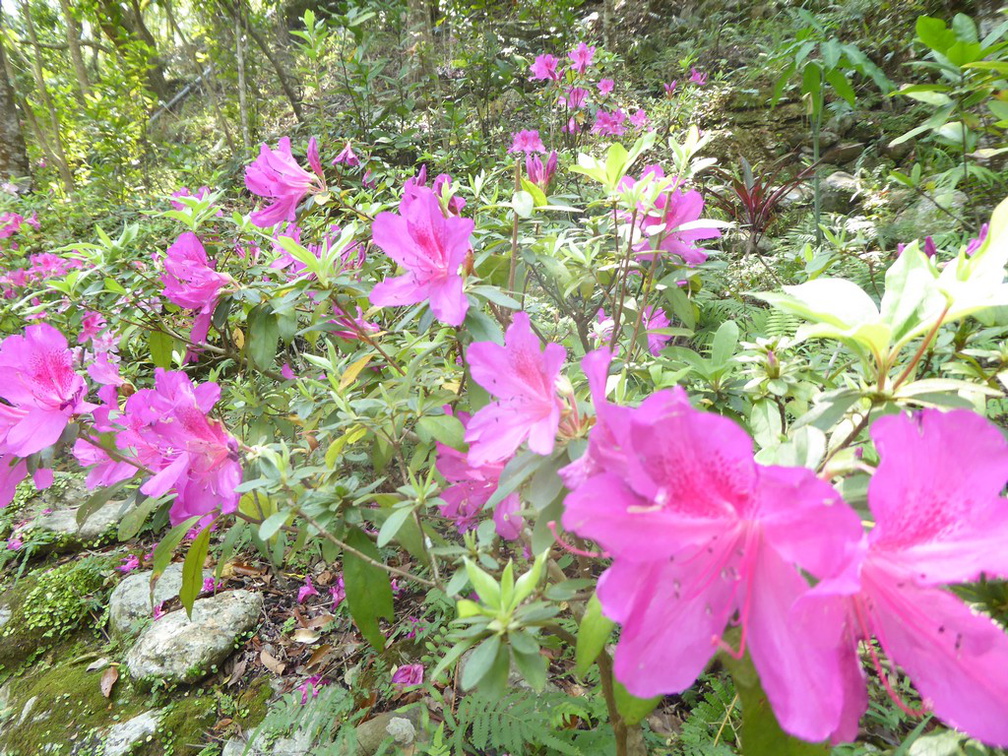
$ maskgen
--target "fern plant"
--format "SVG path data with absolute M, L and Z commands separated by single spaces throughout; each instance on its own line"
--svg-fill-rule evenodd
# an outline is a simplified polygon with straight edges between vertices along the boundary
M 672 752 L 676 756 L 735 756 L 738 739 L 736 734 L 740 715 L 737 705 L 737 697 L 731 681 L 713 676 L 706 676 L 702 697 L 696 702 L 682 726 L 679 737 Z

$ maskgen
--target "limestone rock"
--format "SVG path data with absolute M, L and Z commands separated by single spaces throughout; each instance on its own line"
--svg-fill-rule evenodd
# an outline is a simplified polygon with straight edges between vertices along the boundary
M 150 582 L 153 572 L 149 571 L 133 573 L 124 578 L 112 592 L 109 603 L 109 625 L 111 633 L 117 637 L 125 637 L 138 631 L 138 625 L 152 617 L 153 606 L 177 596 L 182 583 L 182 566 L 179 562 L 168 566 L 155 584 L 152 604 L 151 597 Z M 213 571 L 205 569 L 203 579 L 213 577 Z
M 821 195 L 821 204 L 823 211 L 840 213 L 849 211 L 855 206 L 855 198 L 859 190 L 858 182 L 851 174 L 838 170 L 822 179 L 820 187 Z
M 144 742 L 157 731 L 160 717 L 160 712 L 156 710 L 149 710 L 125 722 L 119 723 L 111 727 L 105 737 L 104 747 L 102 751 L 103 756 L 128 756 L 136 746 Z
M 74 550 L 92 544 L 98 540 L 117 523 L 128 510 L 129 506 L 125 501 L 108 501 L 85 519 L 83 523 L 78 524 L 77 515 L 79 507 L 73 506 L 60 507 L 39 515 L 32 525 L 33 529 L 53 536 L 49 549 L 59 551 Z
M 257 626 L 263 602 L 260 594 L 242 590 L 236 590 L 197 600 L 193 608 L 192 621 L 182 609 L 168 613 L 146 628 L 126 656 L 126 664 L 132 677 L 142 683 L 151 683 L 157 679 L 171 683 L 193 683 L 206 676 L 232 652 L 237 639 Z

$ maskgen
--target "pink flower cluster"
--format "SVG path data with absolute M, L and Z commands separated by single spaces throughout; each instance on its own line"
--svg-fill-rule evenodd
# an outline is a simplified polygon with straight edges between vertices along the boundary
M 865 642 L 880 671 L 872 639 L 908 673 L 929 708 L 950 724 L 994 745 L 1008 745 L 1008 634 L 941 586 L 975 579 L 982 573 L 1007 576 L 1008 507 L 1000 494 L 1008 477 L 1008 445 L 998 429 L 973 412 L 926 410 L 915 417 L 891 416 L 876 420 L 871 433 L 882 460 L 869 487 L 869 504 L 877 524 L 866 537 L 857 514 L 811 469 L 757 465 L 750 436 L 728 419 L 693 409 L 681 388 L 656 392 L 635 409 L 609 404 L 604 394 L 610 354 L 598 349 L 583 360 L 597 414 L 585 455 L 561 471 L 569 490 L 562 522 L 566 528 L 597 542 L 613 559 L 597 586 L 605 614 L 622 625 L 614 666 L 616 677 L 637 697 L 676 693 L 690 686 L 720 647 L 726 626 L 739 625 L 741 646 L 733 655 L 749 652 L 778 720 L 786 731 L 810 741 L 852 739 L 868 702 L 857 647 Z M 806 574 L 819 581 L 811 589 Z
M 252 214 L 251 219 L 255 225 L 265 228 L 283 221 L 295 221 L 297 207 L 306 194 L 324 192 L 327 188 L 319 155 L 317 142 L 314 137 L 309 141 L 307 159 L 313 172 L 305 171 L 293 157 L 288 136 L 279 140 L 278 149 L 272 150 L 262 143 L 259 157 L 245 169 L 245 186 L 251 193 L 272 201 L 268 206 Z
M 109 486 L 132 477 L 140 470 L 151 475 L 139 490 L 153 498 L 172 492 L 177 496 L 170 509 L 170 518 L 173 525 L 195 516 L 205 517 L 216 512 L 231 513 L 237 508 L 239 496 L 235 490 L 243 478 L 238 444 L 219 421 L 209 418 L 208 414 L 219 399 L 220 389 L 216 383 L 193 384 L 185 373 L 159 370 L 155 371 L 155 388 L 139 390 L 129 398 L 120 412 L 114 400 L 114 392 L 105 395 L 108 404 L 94 412 L 95 431 L 114 434 L 114 456 L 86 439 L 79 439 L 74 446 L 74 455 L 82 465 L 92 467 L 86 481 L 88 487 Z
M 203 244 L 193 232 L 185 232 L 167 250 L 163 263 L 165 271 L 161 278 L 165 286 L 162 293 L 168 300 L 181 307 L 198 311 L 190 335 L 190 340 L 197 344 L 205 342 L 214 311 L 222 290 L 233 281 L 228 274 L 216 272 L 210 264 Z
M 17 212 L 8 212 L 0 213 L 0 239 L 6 239 L 19 232 L 25 223 L 37 230 L 40 226 L 37 216 L 37 212 L 26 218 Z

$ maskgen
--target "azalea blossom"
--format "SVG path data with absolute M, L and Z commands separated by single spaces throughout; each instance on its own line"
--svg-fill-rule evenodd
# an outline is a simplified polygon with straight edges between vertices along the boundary
M 707 74 L 700 71 L 696 67 L 691 67 L 689 82 L 699 86 L 704 86 L 707 82 Z
M 116 569 L 124 574 L 127 574 L 137 569 L 140 565 L 140 561 L 137 555 L 131 554 L 128 556 L 123 558 L 122 562 Z
M 497 490 L 499 479 L 507 460 L 502 460 L 479 465 L 472 465 L 466 454 L 436 441 L 437 453 L 436 468 L 449 484 L 440 495 L 446 504 L 438 506 L 441 515 L 453 521 L 459 533 L 473 530 L 478 524 L 478 518 L 485 505 Z M 514 524 L 511 515 L 520 509 L 518 493 L 511 493 L 498 504 L 494 514 L 495 524 L 500 520 L 497 531 L 504 539 L 513 540 L 517 535 L 514 531 Z M 459 411 L 456 415 L 466 430 L 470 423 L 470 415 Z M 501 510 L 502 514 L 498 518 L 497 511 Z
M 424 672 L 424 666 L 421 664 L 402 665 L 396 670 L 391 679 L 392 684 L 401 688 L 409 687 L 423 684 Z
M 589 66 L 591 66 L 596 49 L 594 46 L 589 46 L 585 43 L 581 42 L 572 50 L 567 54 L 571 62 L 571 69 L 580 74 L 584 74 Z
M 530 181 L 535 184 L 545 192 L 548 188 L 552 180 L 555 173 L 558 161 L 558 156 L 556 150 L 552 151 L 544 165 L 539 156 L 531 154 L 526 157 L 525 167 L 527 176 Z
M 339 164 L 345 164 L 349 167 L 354 167 L 360 165 L 360 159 L 354 152 L 352 148 L 352 143 L 348 141 L 340 153 L 333 159 L 332 164 L 335 166 Z
M 0 456 L 12 455 L 23 458 L 55 444 L 74 416 L 89 412 L 94 406 L 85 401 L 86 389 L 85 380 L 73 370 L 73 357 L 65 337 L 53 327 L 46 324 L 27 326 L 23 335 L 10 335 L 0 343 L 0 397 L 8 403 L 0 406 Z M 3 505 L 10 502 L 0 499 Z
M 442 173 L 435 178 L 432 187 L 440 202 L 444 213 L 446 217 L 453 216 L 459 216 L 466 205 L 466 200 L 460 196 L 454 194 L 454 190 L 450 174 Z
M 614 80 L 608 78 L 604 78 L 597 83 L 597 87 L 602 96 L 605 97 L 609 95 L 614 88 L 615 84 Z
M 306 576 L 304 584 L 300 588 L 298 592 L 297 599 L 298 603 L 303 603 L 308 597 L 320 595 L 314 586 L 310 576 Z
M 557 69 L 559 59 L 550 54 L 542 54 L 537 56 L 530 68 L 531 75 L 529 79 L 533 81 L 540 80 L 556 81 L 560 79 L 560 75 Z
M 569 109 L 576 110 L 583 108 L 587 102 L 589 91 L 583 87 L 573 86 L 566 90 L 565 96 L 560 99 Z
M 12 536 L 7 539 L 6 546 L 7 550 L 15 551 L 20 550 L 23 546 L 23 540 L 16 536 Z
M 107 327 L 107 322 L 103 316 L 99 313 L 91 311 L 85 311 L 82 320 L 81 330 L 78 336 L 77 342 L 82 344 L 94 339 L 101 331 Z
M 273 201 L 268 206 L 252 214 L 251 219 L 254 224 L 263 228 L 272 226 L 282 221 L 294 221 L 296 217 L 296 208 L 306 194 L 323 192 L 327 188 L 319 156 L 317 142 L 314 137 L 310 140 L 307 155 L 313 173 L 304 170 L 293 157 L 288 136 L 279 140 L 278 149 L 272 150 L 262 143 L 259 157 L 245 169 L 245 186 L 251 193 Z
M 335 611 L 344 600 L 346 597 L 344 578 L 341 573 L 337 578 L 334 584 L 329 587 L 330 598 L 332 603 L 332 609 Z
M 506 333 L 504 347 L 492 342 L 475 342 L 467 349 L 467 360 L 473 380 L 497 399 L 478 411 L 471 419 L 464 437 L 470 445 L 468 459 L 471 465 L 480 466 L 508 459 L 526 439 L 532 452 L 544 455 L 552 453 L 559 424 L 562 406 L 555 387 L 567 351 L 558 344 L 550 343 L 542 350 L 539 338 L 533 333 L 527 312 L 516 312 Z
M 677 80 L 671 80 L 671 81 L 663 85 L 665 96 L 669 98 L 673 96 L 678 84 Z
M 443 215 L 438 198 L 432 190 L 425 187 L 416 187 L 414 199 L 402 211 L 402 215 L 385 212 L 379 214 L 372 225 L 374 243 L 407 271 L 404 275 L 382 281 L 375 286 L 370 295 L 370 302 L 379 307 L 417 304 L 428 300 L 435 316 L 442 322 L 452 326 L 462 325 L 468 308 L 468 301 L 463 291 L 463 282 L 460 270 L 470 249 L 469 238 L 475 227 L 474 220 L 460 217 L 447 218 Z
M 672 337 L 667 334 L 654 332 L 669 328 L 670 324 L 669 318 L 663 310 L 652 305 L 648 305 L 644 310 L 642 316 L 642 324 L 647 333 L 648 348 L 652 355 L 658 356 L 661 350 Z
M 201 186 L 199 190 L 194 195 L 187 187 L 183 187 L 170 195 L 174 198 L 171 202 L 172 208 L 177 211 L 182 211 L 186 210 L 186 205 L 178 200 L 184 198 L 188 199 L 203 200 L 210 194 L 210 189 L 206 186 Z
M 621 109 L 611 112 L 599 109 L 596 113 L 595 122 L 592 128 L 591 132 L 603 136 L 622 136 L 626 131 L 624 124 L 626 120 L 626 113 Z
M 642 109 L 638 109 L 637 111 L 630 115 L 629 120 L 634 127 L 638 129 L 644 129 L 648 124 L 648 118 L 646 112 Z
M 234 281 L 227 273 L 218 273 L 210 264 L 204 247 L 199 238 L 193 232 L 185 232 L 168 248 L 163 262 L 165 273 L 160 277 L 165 286 L 162 293 L 168 300 L 181 307 L 198 311 L 190 335 L 190 340 L 198 345 L 206 340 L 214 311 L 222 290 Z
M 984 223 L 981 228 L 978 236 L 970 240 L 967 245 L 965 252 L 966 256 L 972 256 L 983 244 L 987 238 L 989 230 L 989 223 Z
M 538 152 L 545 152 L 545 148 L 537 130 L 523 130 L 513 134 L 513 142 L 508 151 L 509 154 L 521 152 L 527 154 Z
M 322 687 L 329 685 L 329 681 L 322 678 L 321 674 L 317 674 L 308 677 L 303 683 L 296 688 L 302 693 L 301 701 L 301 705 L 307 704 L 309 698 L 316 698 Z
M 820 578 L 835 575 L 862 534 L 859 518 L 828 485 L 806 468 L 766 467 L 754 462 L 752 438 L 729 419 L 694 409 L 682 388 L 655 392 L 636 408 L 611 406 L 605 398 L 609 351 L 590 352 L 583 363 L 597 412 L 586 455 L 560 472 L 571 490 L 565 501 L 563 527 L 598 543 L 613 559 L 599 582 L 597 595 L 607 616 L 623 625 L 614 659 L 614 674 L 634 696 L 645 697 L 682 692 L 693 683 L 723 641 L 718 641 L 732 620 L 742 627 L 739 654 L 748 649 L 776 715 L 789 732 L 814 741 L 825 738 L 839 715 L 842 686 L 838 663 L 830 653 L 797 634 L 788 620 L 788 610 L 809 586 L 798 567 Z
M 981 574 L 1008 577 L 1008 503 L 1001 494 L 1008 477 L 1008 444 L 999 429 L 981 416 L 962 409 L 947 413 L 927 408 L 914 417 L 895 414 L 877 419 L 870 430 L 881 461 L 868 486 L 868 504 L 876 522 L 842 574 L 817 584 L 794 608 L 790 620 L 825 646 L 837 645 L 845 689 L 844 706 L 833 739 L 850 740 L 857 736 L 858 722 L 868 705 L 864 676 L 856 649 L 859 641 L 867 644 L 877 671 L 881 671 L 872 641 L 874 637 L 882 651 L 910 677 L 927 707 L 948 724 L 992 745 L 1008 747 L 1008 634 L 989 618 L 976 612 L 942 586 L 976 580 Z

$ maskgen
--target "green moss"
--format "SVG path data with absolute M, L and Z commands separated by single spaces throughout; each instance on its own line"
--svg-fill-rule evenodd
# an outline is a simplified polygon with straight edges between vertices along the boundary
M 0 746 L 11 752 L 28 756 L 44 753 L 58 756 L 71 753 L 75 745 L 92 739 L 96 731 L 137 715 L 145 708 L 143 699 L 137 695 L 125 675 L 114 685 L 111 698 L 105 698 L 100 691 L 101 672 L 88 672 L 85 663 L 62 662 L 47 668 L 36 668 L 8 683 L 10 693 Z M 61 647 L 59 657 L 66 658 L 79 657 L 82 645 Z M 35 699 L 23 721 L 18 723 L 26 704 Z
M 257 726 L 265 717 L 268 710 L 267 704 L 274 694 L 269 678 L 264 676 L 252 682 L 250 686 L 237 697 L 236 704 L 235 722 L 243 729 Z
M 181 756 L 200 753 L 207 740 L 207 732 L 217 721 L 217 706 L 215 698 L 210 694 L 202 690 L 190 690 L 169 704 L 163 712 L 157 732 L 145 749 L 141 749 L 140 756 Z

